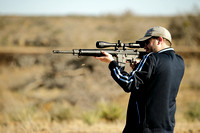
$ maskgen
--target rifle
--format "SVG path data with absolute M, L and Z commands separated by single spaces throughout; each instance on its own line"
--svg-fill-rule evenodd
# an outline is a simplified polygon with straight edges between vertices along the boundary
M 115 57 L 117 62 L 119 66 L 124 67 L 125 67 L 126 62 L 128 61 L 131 63 L 132 63 L 138 58 L 142 59 L 141 58 L 147 53 L 140 51 L 137 50 L 142 47 L 140 47 L 140 44 L 134 43 L 121 43 L 120 39 L 119 41 L 118 39 L 118 43 L 112 43 L 101 41 L 97 41 L 96 43 L 96 47 L 102 49 L 74 49 L 71 51 L 57 50 L 53 50 L 53 53 L 56 54 L 69 54 L 78 55 L 78 57 L 83 56 L 97 56 L 95 57 L 106 56 L 101 52 L 104 51 L 110 54 L 114 57 Z M 114 47 L 114 49 L 104 49 L 102 48 L 107 48 L 109 47 Z M 133 49 L 126 49 L 128 48 L 135 48 Z M 119 48 L 122 47 L 121 49 Z M 138 49 L 136 49 L 137 47 Z

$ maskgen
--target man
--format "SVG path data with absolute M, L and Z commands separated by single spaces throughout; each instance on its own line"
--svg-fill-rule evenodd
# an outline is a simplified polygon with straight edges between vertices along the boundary
M 169 31 L 163 27 L 158 26 L 150 29 L 146 32 L 145 36 L 137 41 L 142 45 L 148 54 L 144 56 L 137 66 L 138 67 L 129 74 L 122 69 L 116 63 L 111 55 L 105 52 L 102 53 L 106 56 L 96 57 L 96 58 L 104 62 L 109 63 L 109 67 L 112 76 L 115 81 L 123 88 L 125 92 L 131 92 L 129 103 L 127 111 L 127 115 L 126 124 L 123 133 L 173 133 L 175 124 L 176 98 L 179 88 L 180 83 L 182 79 L 184 72 L 184 68 L 185 68 L 183 59 L 179 56 L 175 54 L 174 49 L 171 47 L 172 43 L 171 35 Z

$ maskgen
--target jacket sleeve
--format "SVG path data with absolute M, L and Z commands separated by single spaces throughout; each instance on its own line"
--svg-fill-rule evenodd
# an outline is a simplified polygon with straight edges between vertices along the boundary
M 109 65 L 109 68 L 111 72 L 111 75 L 116 82 L 122 87 L 125 92 L 131 92 L 133 88 L 138 89 L 139 89 L 139 85 L 143 84 L 150 78 L 153 68 L 154 61 L 152 61 L 152 58 L 149 58 L 150 53 L 149 55 L 144 56 L 144 57 L 140 62 L 136 70 L 132 71 L 130 74 L 125 71 L 119 66 L 118 66 L 116 61 L 112 61 Z

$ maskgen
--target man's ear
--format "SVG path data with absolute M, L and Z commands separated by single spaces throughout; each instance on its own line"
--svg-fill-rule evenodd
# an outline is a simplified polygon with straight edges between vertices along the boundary
M 161 37 L 160 37 L 156 40 L 158 40 L 158 45 L 162 43 L 163 43 L 164 39 Z

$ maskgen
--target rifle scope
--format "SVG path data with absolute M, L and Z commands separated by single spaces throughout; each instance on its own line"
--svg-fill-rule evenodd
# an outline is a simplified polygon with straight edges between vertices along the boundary
M 97 41 L 96 43 L 96 47 L 99 48 L 116 47 L 115 48 L 123 47 L 123 48 L 127 47 L 132 48 L 140 48 L 140 44 L 134 43 L 121 43 L 120 39 L 119 41 L 118 39 L 118 43 L 112 43 L 101 41 Z

